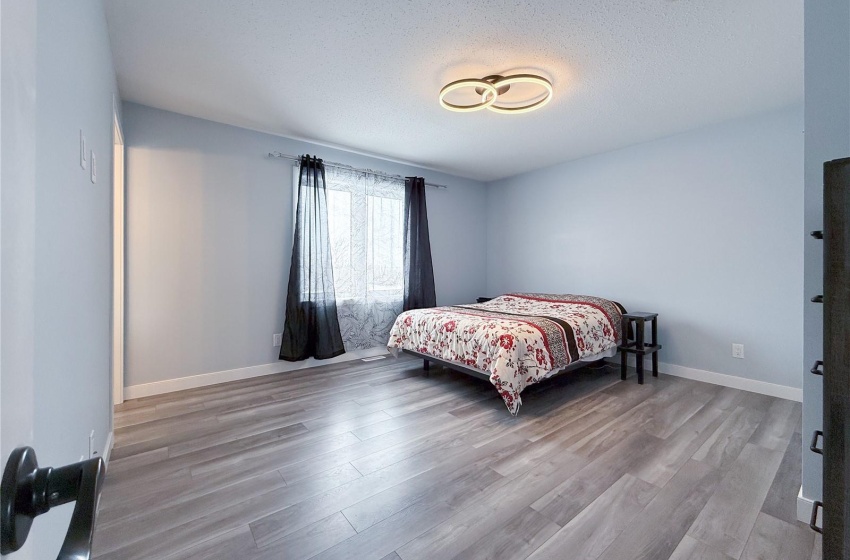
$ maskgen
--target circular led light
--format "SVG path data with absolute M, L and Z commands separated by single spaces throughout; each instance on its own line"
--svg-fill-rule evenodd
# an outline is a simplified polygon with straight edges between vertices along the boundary
M 481 79 L 462 79 L 450 83 L 443 87 L 440 92 L 439 99 L 440 105 L 449 110 L 459 112 L 471 112 L 491 107 L 498 97 L 497 88 L 489 82 Z M 444 100 L 446 94 L 465 87 L 478 88 L 483 89 L 482 102 L 470 105 L 459 105 L 450 103 Z
M 551 100 L 553 92 L 552 84 L 546 79 L 536 75 L 530 74 L 518 74 L 499 79 L 493 82 L 493 84 L 497 91 L 506 86 L 521 83 L 528 83 L 542 86 L 546 91 L 545 97 L 531 104 L 514 107 L 509 107 L 499 106 L 491 103 L 485 107 L 494 112 L 506 114 L 516 114 L 528 112 L 541 108 Z

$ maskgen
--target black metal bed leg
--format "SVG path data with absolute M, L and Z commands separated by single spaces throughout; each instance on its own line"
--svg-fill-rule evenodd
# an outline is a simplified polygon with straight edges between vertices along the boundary
M 422 361 L 424 362 L 423 368 L 427 373 L 430 369 L 430 361 L 426 359 Z

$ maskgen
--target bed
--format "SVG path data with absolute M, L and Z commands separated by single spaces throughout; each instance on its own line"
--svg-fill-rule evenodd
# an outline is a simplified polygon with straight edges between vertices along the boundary
M 596 297 L 564 294 L 510 293 L 483 303 L 412 310 L 399 315 L 390 332 L 388 349 L 395 355 L 403 351 L 466 373 L 489 379 L 501 396 L 511 414 L 516 415 L 522 403 L 520 395 L 524 388 L 554 375 L 582 367 L 586 363 L 615 355 L 621 339 L 621 319 L 625 309 L 614 301 Z

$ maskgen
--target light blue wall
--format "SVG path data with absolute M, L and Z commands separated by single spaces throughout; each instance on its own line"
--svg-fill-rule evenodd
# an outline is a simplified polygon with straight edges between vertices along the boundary
M 36 148 L 36 98 L 35 94 L 36 72 L 37 7 L 35 3 L 6 0 L 0 0 L 0 122 L 0 161 L 0 242 L 0 351 L 0 413 L 2 417 L 0 436 L 0 464 L 4 464 L 12 450 L 23 445 L 32 445 L 34 440 L 34 363 L 33 318 L 34 296 L 33 290 L 34 262 Z M 29 542 L 16 554 L 15 559 L 28 560 L 33 557 L 33 544 Z
M 404 175 L 422 175 L 430 182 L 448 184 L 448 190 L 428 189 L 427 198 L 438 302 L 444 304 L 470 302 L 483 293 L 485 285 L 485 188 L 483 183 L 346 152 L 127 103 L 124 107 L 124 129 L 127 154 L 127 334 L 125 382 L 127 386 L 276 362 L 278 349 L 272 346 L 272 334 L 281 332 L 291 251 L 292 219 L 292 161 L 266 158 L 267 152 L 276 151 L 295 155 L 310 153 L 332 161 Z
M 801 106 L 782 111 L 734 121 L 532 172 L 488 185 L 487 284 L 490 296 L 510 291 L 562 292 L 599 295 L 619 301 L 628 309 L 659 312 L 662 362 L 799 388 L 802 375 L 802 289 L 803 118 Z M 745 360 L 731 358 L 731 343 L 745 344 Z
M 43 466 L 62 466 L 88 455 L 88 432 L 95 430 L 95 449 L 102 454 L 110 427 L 110 338 L 112 261 L 111 182 L 113 97 L 117 91 L 102 0 L 3 2 L 3 145 L 2 238 L 3 456 L 19 444 L 32 444 Z M 67 504 L 36 520 L 25 551 L 14 557 L 55 558 L 68 526 L 73 504 Z M 96 185 L 79 165 L 79 130 L 85 131 L 89 148 L 97 153 L 99 177 Z M 31 416 L 7 413 L 10 399 L 20 409 L 30 408 Z M 14 48 L 7 58 L 7 34 L 11 30 Z
M 805 239 L 805 269 L 804 292 L 800 297 L 804 303 L 804 329 L 805 333 L 804 364 L 809 365 L 823 357 L 822 306 L 806 302 L 812 296 L 823 292 L 823 242 L 815 240 L 807 235 L 809 231 L 823 228 L 823 162 L 830 160 L 850 156 L 850 4 L 845 0 L 806 0 L 805 5 L 805 226 L 801 234 Z M 822 487 L 822 457 L 808 450 L 808 442 L 812 433 L 823 428 L 822 409 L 822 379 L 811 375 L 805 375 L 803 379 L 804 398 L 803 407 L 803 497 L 813 500 L 820 500 Z

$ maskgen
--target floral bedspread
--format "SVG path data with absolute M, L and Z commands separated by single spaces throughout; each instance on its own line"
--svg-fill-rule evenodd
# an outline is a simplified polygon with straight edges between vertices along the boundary
M 525 387 L 541 380 L 580 359 L 604 352 L 618 345 L 621 337 L 621 317 L 626 310 L 616 302 L 596 297 L 562 294 L 512 293 L 495 298 L 485 303 L 412 310 L 399 314 L 390 333 L 388 348 L 395 353 L 404 349 L 467 366 L 487 374 L 512 414 L 516 414 L 521 404 L 520 394 Z

